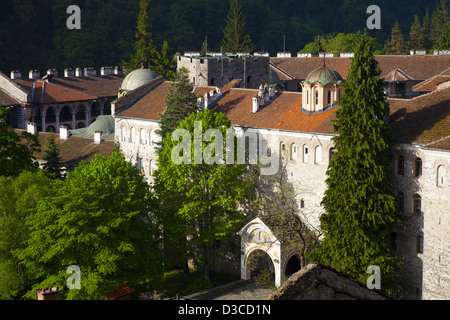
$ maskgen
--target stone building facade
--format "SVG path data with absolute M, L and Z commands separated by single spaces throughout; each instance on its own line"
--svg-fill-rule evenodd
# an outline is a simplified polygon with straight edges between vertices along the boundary
M 249 88 L 256 89 L 262 84 L 269 83 L 269 57 L 244 54 L 231 55 L 231 54 L 224 55 L 218 54 L 214 55 L 202 56 L 196 54 L 188 56 L 177 56 L 177 69 L 184 67 L 189 71 L 189 76 L 193 84 L 197 86 L 216 86 L 223 87 L 228 83 L 235 79 L 245 79 L 240 84 L 242 88 Z

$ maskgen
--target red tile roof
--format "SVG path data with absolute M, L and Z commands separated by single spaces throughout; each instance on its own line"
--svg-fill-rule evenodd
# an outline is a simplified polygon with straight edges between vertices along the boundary
M 380 55 L 375 57 L 381 70 L 381 77 L 385 77 L 387 74 L 396 69 L 400 69 L 414 79 L 419 80 L 423 80 L 428 79 L 436 75 L 446 69 L 450 66 L 450 55 L 401 55 L 397 56 L 391 55 Z M 288 58 L 278 58 L 272 57 L 269 61 L 289 75 L 296 79 L 305 79 L 312 70 L 323 66 L 323 58 L 316 57 L 306 58 L 300 58 L 296 57 Z M 335 70 L 346 80 L 351 63 L 351 58 L 341 57 L 326 58 L 326 66 Z
M 21 103 L 6 93 L 4 91 L 0 90 L 0 107 L 3 106 L 9 106 L 18 105 Z
M 249 127 L 275 129 L 300 132 L 311 132 L 327 134 L 335 134 L 332 125 L 332 121 L 335 117 L 335 112 L 339 107 L 332 108 L 326 112 L 308 115 L 299 110 L 302 103 L 302 93 L 284 91 L 273 99 L 269 104 L 263 107 L 256 113 L 252 113 L 252 98 L 258 94 L 258 90 L 230 88 L 212 108 L 212 110 L 225 113 L 233 125 Z M 450 135 L 450 88 L 449 88 L 411 99 L 389 99 L 391 114 L 391 126 L 395 141 L 399 143 L 417 143 L 430 145 Z M 165 110 L 164 98 L 171 86 L 170 82 L 164 82 L 118 116 L 156 120 L 160 119 L 159 114 Z M 205 92 L 211 89 L 196 87 L 196 92 Z M 435 145 L 441 148 L 448 149 L 444 143 Z
M 443 82 L 450 80 L 450 67 L 439 74 L 414 86 L 413 85 L 413 90 L 416 91 L 432 91 L 437 89 L 437 85 Z
M 24 89 L 33 94 L 33 103 L 56 103 L 70 101 L 78 101 L 91 100 L 102 97 L 113 97 L 117 96 L 118 88 L 120 87 L 123 80 L 123 76 L 115 75 L 105 75 L 103 76 L 69 77 L 61 78 L 57 78 L 53 77 L 50 82 L 39 79 L 13 79 L 14 82 Z M 33 91 L 33 85 L 34 83 L 34 93 Z

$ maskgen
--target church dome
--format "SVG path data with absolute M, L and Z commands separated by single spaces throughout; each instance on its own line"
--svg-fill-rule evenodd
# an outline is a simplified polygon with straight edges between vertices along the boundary
M 318 83 L 323 86 L 324 86 L 329 83 L 339 84 L 340 83 L 344 81 L 338 72 L 332 69 L 325 67 L 321 68 L 318 68 L 312 71 L 308 76 L 305 81 L 305 83 L 313 84 L 314 83 Z
M 123 81 L 121 86 L 121 90 L 129 92 L 148 83 L 159 76 L 158 74 L 150 69 L 146 69 L 142 68 L 133 71 L 127 75 Z

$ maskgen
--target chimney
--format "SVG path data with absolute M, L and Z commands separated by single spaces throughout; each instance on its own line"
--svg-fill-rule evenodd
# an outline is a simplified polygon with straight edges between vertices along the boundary
M 94 143 L 99 144 L 101 143 L 102 139 L 102 131 L 95 131 L 94 134 Z
M 40 77 L 40 72 L 37 70 L 30 70 L 29 73 L 29 79 L 39 79 Z
M 64 77 L 74 77 L 75 75 L 75 71 L 71 68 L 65 68 L 64 71 Z
M 96 70 L 94 68 L 90 67 L 88 68 L 84 68 L 84 76 L 92 76 L 96 75 Z
M 52 68 L 47 70 L 47 75 L 52 75 L 54 77 L 58 77 L 58 71 L 55 69 Z
M 81 77 L 83 76 L 82 71 L 82 69 L 80 68 L 76 68 L 75 71 L 75 77 Z
M 114 71 L 113 67 L 102 67 L 101 70 L 101 75 L 105 75 L 114 74 L 115 70 Z
M 17 70 L 13 70 L 12 72 L 11 70 L 11 79 L 21 79 L 22 77 L 21 73 Z
M 55 286 L 57 287 L 46 287 L 42 289 L 39 289 L 35 290 L 37 300 L 59 300 L 59 292 L 63 290 L 59 290 L 59 287 Z
M 37 133 L 37 127 L 35 123 L 33 122 L 28 122 L 27 125 L 27 132 L 34 135 L 35 134 Z
M 60 126 L 60 139 L 67 140 L 70 136 L 70 132 L 68 127 L 66 126 Z
M 255 113 L 259 110 L 259 108 L 258 97 L 253 97 L 252 104 L 252 112 Z

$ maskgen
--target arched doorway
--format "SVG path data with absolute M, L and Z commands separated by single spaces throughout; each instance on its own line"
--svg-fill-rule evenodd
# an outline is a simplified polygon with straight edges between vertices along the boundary
M 294 254 L 288 261 L 286 264 L 285 273 L 285 277 L 287 278 L 291 276 L 293 274 L 301 269 L 301 261 L 300 257 L 296 254 Z
M 250 278 L 258 280 L 266 285 L 274 286 L 275 282 L 275 270 L 273 262 L 269 255 L 264 251 L 260 249 L 256 249 L 251 252 L 248 257 L 247 263 L 250 271 Z

